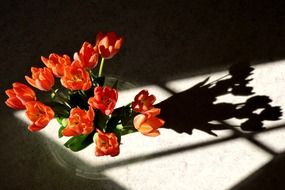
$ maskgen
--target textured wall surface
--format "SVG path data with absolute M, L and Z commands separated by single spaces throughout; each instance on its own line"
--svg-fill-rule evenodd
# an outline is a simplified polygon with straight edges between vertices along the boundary
M 200 173 L 199 168 L 212 168 L 209 166 L 189 165 L 188 170 L 179 154 L 176 155 L 177 167 L 183 173 L 175 172 L 175 167 L 166 168 L 167 164 L 154 164 L 165 168 L 164 179 L 158 178 L 153 168 L 148 170 L 149 166 L 147 162 L 138 168 L 144 178 L 135 175 L 122 181 L 113 179 L 117 175 L 114 169 L 102 180 L 92 180 L 79 177 L 69 170 L 61 167 L 53 158 L 44 136 L 40 134 L 32 134 L 27 131 L 25 123 L 14 116 L 14 112 L 3 104 L 6 98 L 3 91 L 10 87 L 13 81 L 24 81 L 24 75 L 30 75 L 30 66 L 41 67 L 40 55 L 47 56 L 54 51 L 60 54 L 66 53 L 72 56 L 74 52 L 78 51 L 84 41 L 94 42 L 96 33 L 100 31 L 114 31 L 124 37 L 125 41 L 120 53 L 106 64 L 104 72 L 135 83 L 139 86 L 150 85 L 159 85 L 164 86 L 167 82 L 180 79 L 195 77 L 201 74 L 214 73 L 223 70 L 233 63 L 241 61 L 248 61 L 254 64 L 265 63 L 270 66 L 271 61 L 285 59 L 285 3 L 281 1 L 233 1 L 223 0 L 219 1 L 201 0 L 158 0 L 146 1 L 124 0 L 88 0 L 84 1 L 72 0 L 28 0 L 24 1 L 10 0 L 1 3 L 0 10 L 0 87 L 1 91 L 0 100 L 0 114 L 1 118 L 0 131 L 0 163 L 0 189 L 148 189 L 153 188 L 157 189 L 161 186 L 165 189 L 169 188 L 187 189 L 189 175 L 196 175 L 197 184 L 190 189 L 202 189 L 207 187 L 207 179 L 217 167 Z M 274 182 L 281 186 L 279 176 L 284 176 L 284 171 L 280 170 L 278 174 L 274 174 L 274 178 L 269 178 L 264 174 L 257 175 L 268 185 Z M 211 184 L 222 183 L 227 183 L 227 172 L 231 172 L 231 158 L 222 175 L 218 175 Z M 250 158 L 258 160 L 263 164 L 271 158 L 260 153 L 248 158 L 244 165 L 250 164 Z M 244 185 L 250 189 L 261 187 L 261 181 L 250 178 Z M 280 156 L 264 169 L 265 173 L 273 173 L 270 168 L 274 168 L 284 157 Z M 206 157 L 216 153 L 213 149 L 208 156 L 205 152 L 195 154 L 194 158 Z M 131 172 L 135 169 L 117 171 L 122 175 L 132 176 Z M 263 70 L 261 77 L 274 77 L 273 73 Z M 255 150 L 250 148 L 236 153 L 244 155 Z M 178 134 L 165 132 L 167 137 L 176 138 Z M 223 163 L 220 157 L 208 161 Z M 164 163 L 170 163 L 172 159 L 163 159 Z M 186 142 L 188 137 L 183 136 L 181 142 Z M 235 173 L 244 170 L 242 165 Z M 226 145 L 226 150 L 231 150 L 230 145 Z M 281 78 L 278 84 L 282 83 L 283 77 L 278 74 Z M 137 138 L 131 137 L 126 143 Z M 170 143 L 163 137 L 162 142 Z M 270 189 L 271 185 L 262 187 Z M 192 155 L 185 154 L 183 158 Z M 238 154 L 233 158 L 238 160 Z M 175 180 L 169 180 L 173 175 Z M 229 187 L 223 184 L 219 187 Z M 272 69 L 274 73 L 279 69 Z M 235 145 L 239 147 L 239 140 Z M 161 184 L 153 185 L 157 181 Z M 167 186 L 167 182 L 172 183 Z M 155 143 L 159 146 L 160 142 Z

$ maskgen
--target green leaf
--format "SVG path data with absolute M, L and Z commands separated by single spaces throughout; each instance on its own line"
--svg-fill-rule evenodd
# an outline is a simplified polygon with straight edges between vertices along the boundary
M 57 122 L 61 125 L 62 123 L 62 119 L 64 118 L 56 117 Z
M 93 134 L 95 133 L 92 133 L 88 135 L 82 135 L 70 138 L 64 145 L 66 147 L 70 149 L 75 152 L 79 151 L 85 148 L 93 142 Z
M 133 124 L 128 124 L 127 126 L 123 126 L 120 124 L 118 125 L 117 126 L 115 130 L 115 132 L 119 132 L 119 133 L 121 136 L 132 133 L 137 132 L 137 129 L 134 128 Z
M 65 127 L 63 126 L 61 126 L 58 131 L 58 138 L 61 138 L 63 136 L 62 133 L 62 132 Z
M 67 124 L 67 118 L 60 117 L 56 117 L 57 122 L 61 125 L 65 127 Z
M 63 118 L 61 122 L 61 125 L 65 127 L 66 127 L 67 123 L 67 118 Z
M 120 144 L 121 140 L 121 134 L 119 130 L 115 129 L 114 132 L 118 139 L 118 143 Z
M 131 106 L 124 106 L 122 111 L 121 116 L 122 125 L 124 126 L 128 125 L 129 122 L 132 118 L 133 120 L 132 115 L 132 111 L 130 107 Z
M 93 136 L 93 142 L 97 142 L 96 141 L 98 137 L 98 133 L 95 133 Z
M 111 117 L 108 122 L 107 124 L 107 128 L 106 126 L 105 132 L 113 132 L 116 128 L 116 127 L 118 124 L 120 120 L 120 118 L 118 117 Z
M 96 110 L 95 116 L 96 115 L 94 122 L 94 124 L 97 128 L 98 127 L 103 130 L 104 129 L 106 128 L 106 124 L 109 118 L 110 117 L 102 113 L 101 112 L 100 110 Z
M 58 102 L 52 101 L 54 102 L 45 102 L 45 104 L 51 107 L 52 107 L 53 111 L 55 112 L 55 116 L 61 118 L 65 118 L 69 117 L 69 110 L 71 109 L 69 109 L 64 105 Z
M 89 106 L 87 101 L 86 101 L 85 97 L 83 97 L 78 91 L 70 95 L 70 103 L 72 107 L 77 107 L 77 106 L 81 108 L 82 109 L 83 109 L 87 110 Z

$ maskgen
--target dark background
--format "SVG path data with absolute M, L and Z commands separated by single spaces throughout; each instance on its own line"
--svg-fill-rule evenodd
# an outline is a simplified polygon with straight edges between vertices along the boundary
M 106 32 L 113 31 L 124 37 L 124 43 L 120 53 L 106 63 L 104 72 L 141 85 L 150 84 L 163 84 L 168 81 L 221 70 L 236 62 L 248 61 L 254 64 L 283 59 L 285 55 L 285 3 L 276 1 L 264 1 L 256 0 L 246 1 L 238 0 L 234 1 L 224 0 L 217 1 L 201 0 L 154 0 L 150 1 L 114 0 L 95 0 L 91 1 L 65 0 L 58 1 L 52 0 L 31 0 L 21 1 L 12 0 L 1 2 L 0 11 L 0 71 L 1 105 L 0 109 L 1 119 L 0 137 L 1 143 L 0 189 L 23 189 L 28 186 L 32 189 L 84 189 L 123 189 L 112 181 L 93 181 L 79 178 L 62 169 L 51 160 L 51 156 L 38 134 L 29 134 L 22 123 L 14 118 L 13 111 L 7 108 L 3 103 L 6 98 L 3 91 L 11 86 L 14 81 L 24 81 L 24 75 L 30 75 L 30 66 L 42 67 L 40 56 L 47 56 L 53 52 L 61 54 L 65 53 L 72 56 L 74 52 L 79 50 L 84 41 L 94 42 L 96 33 L 100 31 Z

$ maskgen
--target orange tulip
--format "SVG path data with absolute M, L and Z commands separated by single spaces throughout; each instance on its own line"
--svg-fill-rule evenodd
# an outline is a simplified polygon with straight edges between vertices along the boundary
M 95 109 L 98 109 L 103 113 L 107 115 L 110 115 L 113 111 L 115 107 L 118 97 L 118 92 L 114 89 L 111 88 L 107 86 L 105 87 L 100 87 L 100 86 L 94 88 L 94 97 L 89 98 L 88 103 L 91 106 Z
M 74 55 L 74 59 L 79 61 L 81 67 L 86 68 L 93 69 L 98 63 L 99 56 L 98 52 L 90 43 L 86 42 L 84 42 L 78 54 L 77 51 Z
M 26 102 L 33 101 L 37 100 L 36 99 L 36 96 L 34 91 L 31 88 L 24 84 L 17 82 L 15 83 L 13 83 L 13 89 L 9 89 L 5 91 L 6 94 L 9 98 L 5 101 L 6 105 L 14 109 L 21 110 L 21 109 L 25 109 L 25 106 Z
M 90 106 L 88 111 L 83 110 L 79 108 L 75 108 L 71 109 L 69 119 L 68 117 L 66 129 L 65 127 L 64 130 L 63 128 L 62 135 L 67 136 L 78 136 L 82 134 L 86 135 L 92 132 L 94 128 L 93 127 L 93 122 L 95 115 L 94 111 Z
M 164 125 L 165 121 L 161 119 L 156 117 L 156 116 L 160 114 L 160 109 L 156 108 L 154 108 L 152 109 L 147 111 L 142 114 L 136 115 L 133 122 L 135 128 L 144 135 L 149 136 L 157 136 L 161 133 L 158 130 L 158 128 L 162 127 Z
M 38 101 L 31 101 L 26 103 L 26 115 L 33 123 L 27 128 L 32 132 L 34 132 L 42 129 L 46 126 L 47 126 L 49 122 L 54 116 L 54 111 L 49 107 Z
M 117 136 L 113 133 L 104 133 L 97 129 L 97 135 L 95 139 L 96 149 L 95 154 L 96 156 L 100 156 L 109 155 L 113 157 L 113 156 L 117 156 L 119 153 L 120 152 L 118 140 Z
M 153 108 L 153 103 L 155 102 L 156 98 L 154 95 L 149 95 L 148 91 L 147 90 L 143 90 L 137 94 L 134 99 L 134 102 L 132 104 L 132 109 L 137 112 L 142 113 L 149 110 Z
M 89 73 L 82 68 L 79 63 L 79 61 L 74 61 L 72 64 L 64 69 L 64 75 L 61 79 L 61 84 L 66 88 L 72 90 L 85 90 L 83 91 L 90 89 L 92 85 L 90 78 Z
M 42 62 L 49 68 L 52 70 L 53 74 L 57 77 L 62 77 L 64 73 L 64 67 L 71 65 L 71 61 L 69 56 L 67 55 L 65 55 L 61 56 L 55 53 L 51 53 L 53 54 L 50 54 L 48 59 L 42 56 L 41 57 Z
M 43 68 L 38 68 L 32 67 L 31 70 L 32 74 L 32 78 L 25 76 L 25 78 L 29 84 L 36 88 L 43 91 L 48 91 L 53 87 L 54 83 L 54 77 L 52 73 L 51 69 L 45 67 Z
M 98 49 L 100 55 L 105 59 L 110 59 L 118 52 L 122 45 L 123 41 L 122 37 L 118 37 L 114 32 L 110 32 L 105 35 L 101 32 L 97 34 L 96 39 L 96 44 L 95 49 Z

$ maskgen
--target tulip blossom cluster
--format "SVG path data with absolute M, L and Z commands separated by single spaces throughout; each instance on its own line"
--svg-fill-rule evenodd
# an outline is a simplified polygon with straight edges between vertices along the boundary
M 148 91 L 146 90 L 142 90 L 139 94 L 135 96 L 134 102 L 132 104 L 132 109 L 136 112 L 141 113 L 134 117 L 134 127 L 143 134 L 147 136 L 157 136 L 160 134 L 158 130 L 158 128 L 159 128 L 164 125 L 164 120 L 161 119 L 157 117 L 156 116 L 160 114 L 160 109 L 158 108 L 154 108 L 153 103 L 154 103 L 156 99 L 154 95 L 149 95 Z
M 164 125 L 164 120 L 158 117 L 160 113 L 160 109 L 154 107 L 154 103 L 156 99 L 154 95 L 149 95 L 148 90 L 143 90 L 136 95 L 134 99 L 130 104 L 116 108 L 119 94 L 117 88 L 118 80 L 111 86 L 105 85 L 105 76 L 102 75 L 104 61 L 112 58 L 118 53 L 121 48 L 123 41 L 122 37 L 118 36 L 113 32 L 104 34 L 99 32 L 93 44 L 85 41 L 79 51 L 74 53 L 73 58 L 65 54 L 61 55 L 56 53 L 52 53 L 47 57 L 42 56 L 41 60 L 44 66 L 40 68 L 32 67 L 30 76 L 25 76 L 26 81 L 31 86 L 18 82 L 13 83 L 12 88 L 5 91 L 8 98 L 5 103 L 11 108 L 18 110 L 25 110 L 27 118 L 30 120 L 29 131 L 35 132 L 45 128 L 52 119 L 56 119 L 60 125 L 58 132 L 59 139 L 64 136 L 70 139 L 63 145 L 73 151 L 79 151 L 93 143 L 95 144 L 95 156 L 106 156 L 104 155 L 117 156 L 120 152 L 120 140 L 122 135 L 137 131 L 146 136 L 156 136 L 160 134 L 158 129 Z M 43 91 L 50 93 L 50 101 L 40 101 L 34 90 Z M 56 80 L 58 79 L 63 88 L 56 88 Z

